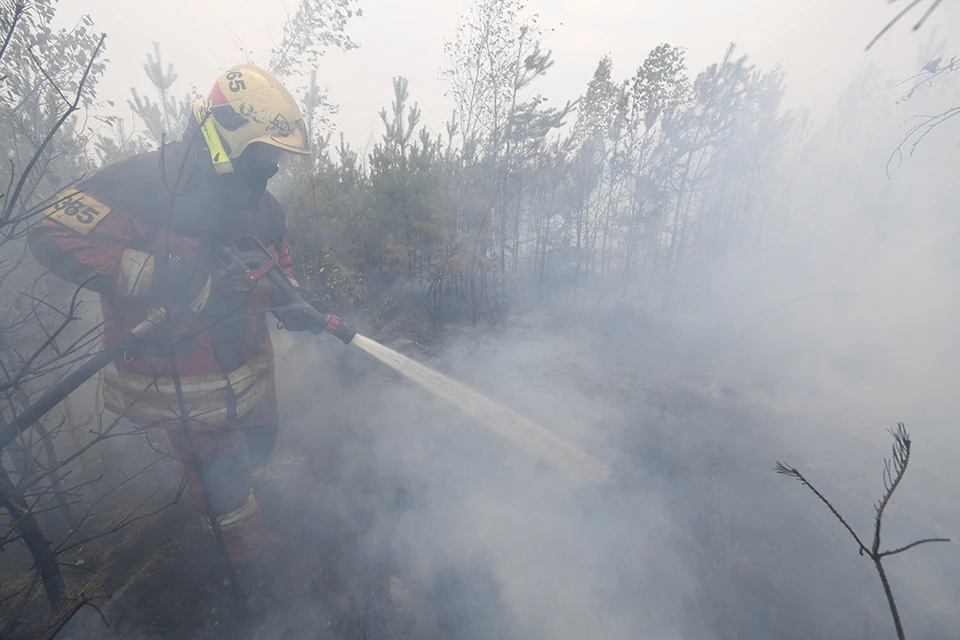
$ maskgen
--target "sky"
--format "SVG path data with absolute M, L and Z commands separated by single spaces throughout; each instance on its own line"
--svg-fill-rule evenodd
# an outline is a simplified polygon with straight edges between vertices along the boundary
M 960 3 L 944 3 L 920 33 L 911 32 L 909 20 L 898 25 L 868 53 L 864 46 L 903 5 L 876 0 L 809 0 L 790 2 L 762 0 L 639 2 L 632 0 L 528 0 L 528 10 L 538 14 L 540 24 L 549 30 L 544 41 L 557 62 L 537 89 L 559 105 L 582 94 L 601 56 L 611 54 L 616 78 L 630 77 L 651 48 L 664 41 L 687 48 L 689 66 L 694 72 L 719 59 L 732 41 L 762 67 L 782 66 L 787 73 L 788 107 L 806 106 L 817 118 L 827 114 L 836 96 L 857 73 L 869 64 L 877 62 L 897 78 L 913 74 L 918 46 L 936 29 L 939 36 L 957 41 L 960 34 Z M 73 0 L 63 3 L 58 18 L 65 25 L 87 12 L 108 36 L 108 65 L 99 97 L 124 105 L 131 85 L 147 86 L 141 64 L 158 41 L 165 59 L 180 73 L 179 88 L 184 91 L 195 85 L 203 94 L 220 71 L 244 59 L 243 48 L 254 62 L 267 63 L 271 46 L 280 40 L 286 16 L 296 8 L 295 0 L 176 0 L 131 2 L 126 0 Z M 423 124 L 440 133 L 453 105 L 444 96 L 445 85 L 440 72 L 447 63 L 442 46 L 454 36 L 458 18 L 471 4 L 465 0 L 438 2 L 434 0 L 362 0 L 363 15 L 348 26 L 348 33 L 361 47 L 348 52 L 332 51 L 325 59 L 320 74 L 340 112 L 333 118 L 334 129 L 356 147 L 366 148 L 380 137 L 379 111 L 392 99 L 391 78 L 402 74 L 410 80 L 411 97 L 423 109 Z

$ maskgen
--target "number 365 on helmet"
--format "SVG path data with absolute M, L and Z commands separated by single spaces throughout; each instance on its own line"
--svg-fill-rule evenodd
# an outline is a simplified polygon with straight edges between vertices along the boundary
M 231 160 L 238 158 L 249 145 L 255 142 L 263 143 L 293 153 L 305 155 L 311 153 L 302 112 L 291 94 L 273 74 L 254 66 L 245 64 L 232 67 L 219 77 L 206 98 L 198 100 L 194 106 L 194 114 L 199 124 L 217 172 L 226 173 L 233 171 Z

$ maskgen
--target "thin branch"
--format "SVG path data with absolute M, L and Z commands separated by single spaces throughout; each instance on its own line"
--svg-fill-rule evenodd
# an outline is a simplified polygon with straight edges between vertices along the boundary
M 51 640 L 57 636 L 77 613 L 86 606 L 93 608 L 99 615 L 101 619 L 109 630 L 110 626 L 102 611 L 90 602 L 89 598 L 81 594 L 79 600 L 68 609 L 59 614 L 47 627 L 34 637 L 34 640 Z
M 911 441 L 903 423 L 898 423 L 896 431 L 890 429 L 889 433 L 893 436 L 892 455 L 891 459 L 885 459 L 883 476 L 885 489 L 885 493 L 876 506 L 875 528 L 873 544 L 871 551 L 871 557 L 876 557 L 879 551 L 881 526 L 883 514 L 885 509 L 902 479 L 909 463 Z
M 898 640 L 905 640 L 905 634 L 902 623 L 892 590 L 892 588 L 886 575 L 886 572 L 882 564 L 882 558 L 875 556 L 872 559 L 877 572 L 882 584 L 897 634 Z
M 31 600 L 38 584 L 40 580 L 38 573 L 33 572 L 26 589 L 22 590 L 22 596 L 13 613 L 9 618 L 10 622 L 7 626 L 7 630 L 11 630 L 16 627 L 17 622 L 21 617 L 27 605 Z
M 94 540 L 114 534 L 137 521 L 153 517 L 171 508 L 177 504 L 180 497 L 180 493 L 172 500 L 161 505 L 153 511 L 137 514 L 140 508 L 152 499 L 159 491 L 159 487 L 154 489 L 151 493 L 123 518 L 119 521 L 111 528 L 77 541 L 69 545 L 59 549 L 55 553 L 59 555 L 77 547 L 81 546 Z
M 68 106 L 72 103 L 70 101 L 65 95 L 52 77 L 47 72 L 43 65 L 42 61 L 36 56 L 31 48 L 27 48 L 27 52 L 38 68 L 43 76 L 59 95 Z
M 950 538 L 929 538 L 927 539 L 919 540 L 904 546 L 891 550 L 880 553 L 878 557 L 885 557 L 895 555 L 920 545 L 932 542 L 950 542 Z
M 930 71 L 925 68 L 922 72 L 916 74 L 894 85 L 898 88 L 909 83 L 914 83 L 901 94 L 900 100 L 903 102 L 910 100 L 917 89 L 924 85 L 933 86 L 933 80 L 943 75 L 950 74 L 957 70 L 957 65 L 960 60 L 960 56 L 953 56 L 949 62 L 941 66 L 934 71 Z
M 886 552 L 879 552 L 882 518 L 888 504 L 903 478 L 908 467 L 911 450 L 911 442 L 910 437 L 903 423 L 898 423 L 896 429 L 888 430 L 894 439 L 891 458 L 884 460 L 883 478 L 885 490 L 884 494 L 876 505 L 874 537 L 871 549 L 867 550 L 851 528 L 834 508 L 796 469 L 777 462 L 776 472 L 797 478 L 820 498 L 858 541 L 861 555 L 867 555 L 873 563 L 881 581 L 899 640 L 905 640 L 905 634 L 893 592 L 882 562 L 884 557 L 898 554 L 925 543 L 932 542 L 950 542 L 945 538 L 931 538 L 920 540 Z
M 154 470 L 159 461 L 155 460 L 150 462 L 132 475 L 111 488 L 93 502 L 81 519 L 77 528 L 71 530 L 55 549 L 54 553 L 58 555 L 81 544 L 89 541 L 120 530 L 128 524 L 143 517 L 147 517 L 151 514 L 135 518 L 133 517 L 141 507 L 150 501 L 160 488 L 155 489 L 112 528 L 106 532 L 72 544 L 68 544 L 84 523 L 98 514 L 93 511 L 104 500 L 137 478 Z M 166 505 L 157 511 L 158 513 L 172 505 Z
M 886 170 L 887 176 L 891 177 L 890 167 L 896 159 L 897 167 L 902 166 L 903 158 L 903 149 L 913 138 L 908 154 L 912 156 L 921 142 L 939 125 L 960 114 L 960 107 L 953 107 L 939 114 L 930 116 L 915 116 L 907 120 L 923 118 L 924 121 L 912 127 L 891 154 L 887 161 Z M 920 130 L 924 130 L 920 135 L 913 139 Z
M 22 215 L 18 215 L 7 220 L 6 226 L 15 226 L 24 221 L 36 216 L 50 206 L 64 201 L 71 196 L 63 194 L 68 189 L 75 186 L 84 180 L 87 174 L 81 174 L 79 177 L 67 183 L 63 184 L 60 191 L 53 195 L 45 198 L 33 206 Z M 7 235 L 6 229 L 0 232 L 0 236 L 9 239 L 14 239 L 29 231 L 30 227 L 13 235 Z M 7 191 L 8 196 L 12 185 L 14 176 L 12 174 Z M 11 171 L 14 170 L 12 160 L 11 162 Z M 34 224 L 40 223 L 37 220 Z
M 78 108 L 83 94 L 83 90 L 91 72 L 95 61 L 101 50 L 105 41 L 106 34 L 102 34 L 79 82 L 74 100 L 67 110 L 63 113 L 41 143 L 21 175 L 13 192 L 5 204 L 3 212 L 0 216 L 0 224 L 6 224 L 9 220 L 15 206 L 31 172 L 43 153 L 63 124 Z
M 796 469 L 777 461 L 776 464 L 776 473 L 793 477 L 811 490 L 830 510 L 834 515 L 844 526 L 856 541 L 859 546 L 859 552 L 862 556 L 866 552 L 869 556 L 869 549 L 865 546 L 856 533 L 831 503 Z
M 23 497 L 12 483 L 6 473 L 0 467 L 0 502 L 10 515 L 11 519 L 19 520 L 16 525 L 31 554 L 34 565 L 42 581 L 50 606 L 55 612 L 60 610 L 66 591 L 65 583 L 57 565 L 55 554 L 44 537 L 39 525 L 30 510 Z
M 932 4 L 922 16 L 920 20 L 914 25 L 913 29 L 914 31 L 919 30 L 926 21 L 935 10 L 941 4 L 942 0 L 933 0 Z
M 913 0 L 890 21 L 887 24 L 866 46 L 866 50 L 870 50 L 875 43 L 907 14 L 918 5 L 922 3 L 925 0 Z
M 83 288 L 83 286 L 96 277 L 94 275 L 76 289 L 73 296 L 65 319 L 57 329 L 49 337 L 24 363 L 15 378 L 17 380 L 21 380 L 33 363 L 40 355 L 65 329 L 70 322 L 76 319 L 75 313 L 79 299 L 79 295 Z
M 16 174 L 15 164 L 12 158 L 8 158 L 8 162 L 10 166 L 10 174 L 7 187 L 3 195 L 7 202 L 11 201 L 10 200 L 10 195 L 12 191 Z
M 25 12 L 26 4 L 25 0 L 17 0 L 13 8 L 13 15 L 10 27 L 0 48 L 0 59 L 1 61 L 11 41 L 17 25 Z
M 50 488 L 65 520 L 70 527 L 76 527 L 79 521 L 68 500 L 61 482 L 67 475 L 52 475 L 50 483 Z M 42 440 L 42 446 L 47 459 L 47 468 L 60 468 L 53 440 L 41 421 L 37 421 L 34 426 Z

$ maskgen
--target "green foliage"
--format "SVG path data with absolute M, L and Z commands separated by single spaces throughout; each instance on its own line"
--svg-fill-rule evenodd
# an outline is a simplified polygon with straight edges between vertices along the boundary
M 537 24 L 537 15 L 524 16 L 525 4 L 522 0 L 476 0 L 458 27 L 456 38 L 444 45 L 453 65 L 443 73 L 451 86 L 449 94 L 454 100 L 461 134 L 465 140 L 470 141 L 486 136 L 493 136 L 495 144 L 512 105 L 516 104 L 517 92 L 545 73 L 552 64 L 548 54 L 543 54 L 539 49 L 542 32 Z
M 149 146 L 144 136 L 135 130 L 129 132 L 127 122 L 121 117 L 113 115 L 96 116 L 96 119 L 102 123 L 106 130 L 97 135 L 94 141 L 94 147 L 97 157 L 97 165 L 102 166 L 113 164 L 135 154 L 147 151 Z
M 299 95 L 315 152 L 311 158 L 289 158 L 274 185 L 287 208 L 292 247 L 300 265 L 302 279 L 334 300 L 369 307 L 402 299 L 428 311 L 435 327 L 450 319 L 497 314 L 505 304 L 527 304 L 573 285 L 577 302 L 622 296 L 669 311 L 683 308 L 709 287 L 710 266 L 740 252 L 755 251 L 768 226 L 770 184 L 778 168 L 793 120 L 782 112 L 783 76 L 779 70 L 760 70 L 731 46 L 722 59 L 689 80 L 683 50 L 666 42 L 655 47 L 629 78 L 617 79 L 610 56 L 602 58 L 579 101 L 553 107 L 536 87 L 553 66 L 552 54 L 543 47 L 544 31 L 521 0 L 475 0 L 445 48 L 451 62 L 445 74 L 455 109 L 442 136 L 421 126 L 421 112 L 404 77 L 395 78 L 393 103 L 380 113 L 384 134 L 368 153 L 361 155 L 342 140 L 333 146 L 328 128 L 332 108 L 317 80 L 316 62 L 329 47 L 354 48 L 344 29 L 349 19 L 358 14 L 351 0 L 302 1 L 284 29 L 284 40 L 273 52 L 271 68 L 282 76 L 310 70 L 309 82 Z M 105 120 L 112 133 L 96 143 L 101 159 L 119 157 L 180 126 L 189 115 L 189 99 L 173 97 L 177 75 L 156 49 L 144 65 L 157 101 L 135 92 L 130 106 L 145 124 L 148 138 L 127 131 L 119 120 Z
M 632 114 L 633 120 L 639 120 L 647 129 L 651 129 L 664 112 L 669 116 L 682 104 L 689 91 L 683 50 L 665 43 L 652 50 L 638 70 L 631 82 Z
M 584 95 L 579 104 L 578 118 L 574 130 L 575 137 L 581 142 L 605 136 L 611 127 L 620 107 L 623 90 L 611 80 L 612 72 L 612 61 L 609 55 L 605 55 L 598 65 Z
M 392 107 L 381 111 L 384 134 L 364 162 L 341 141 L 336 160 L 325 146 L 307 191 L 313 200 L 298 196 L 299 213 L 292 222 L 298 255 L 307 256 L 306 278 L 328 284 L 369 307 L 379 298 L 408 297 L 410 302 L 428 309 L 435 325 L 456 317 L 477 318 L 507 303 L 524 302 L 534 290 L 539 300 L 553 287 L 574 284 L 581 295 L 635 296 L 673 309 L 694 291 L 691 265 L 707 264 L 753 243 L 763 223 L 765 186 L 777 166 L 790 120 L 779 112 L 784 83 L 779 69 L 762 73 L 731 48 L 723 59 L 688 83 L 682 50 L 665 43 L 653 49 L 631 80 L 615 81 L 611 59 L 603 57 L 577 106 L 577 119 L 566 133 L 563 126 L 573 107 L 551 108 L 528 88 L 551 67 L 549 55 L 534 38 L 521 59 L 512 55 L 499 61 L 516 74 L 506 90 L 494 82 L 497 74 L 476 75 L 476 70 L 448 74 L 459 96 L 475 96 L 472 114 L 454 114 L 444 139 L 420 127 L 420 107 L 410 103 L 408 80 L 395 78 Z M 474 19 L 519 19 L 519 4 L 480 2 Z M 498 25 L 497 39 L 513 32 L 515 45 L 531 32 Z M 483 51 L 486 47 L 461 41 L 450 52 Z M 468 92 L 465 78 L 479 84 Z M 476 58 L 459 58 L 466 65 Z
M 131 87 L 132 98 L 128 100 L 128 105 L 137 118 L 144 123 L 149 140 L 157 148 L 163 140 L 177 139 L 182 135 L 193 115 L 193 104 L 200 97 L 195 90 L 178 97 L 172 94 L 173 87 L 179 77 L 171 64 L 163 65 L 159 43 L 153 42 L 154 53 L 147 55 L 147 60 L 143 67 L 151 86 L 159 99 L 155 102 L 148 96 L 140 94 L 135 87 Z M 118 141 L 124 140 L 124 130 L 116 131 Z
M 17 211 L 23 214 L 39 201 L 87 170 L 90 165 L 86 150 L 92 134 L 83 115 L 94 105 L 97 85 L 105 68 L 105 62 L 101 56 L 93 60 L 76 110 L 59 129 L 57 123 L 70 107 L 78 92 L 80 82 L 98 44 L 99 34 L 94 33 L 92 20 L 85 15 L 71 29 L 54 29 L 52 25 L 56 10 L 56 2 L 49 0 L 9 0 L 0 5 L 0 133 L 5 143 L 4 150 L 8 160 L 0 169 L 0 181 L 14 185 L 23 175 L 24 183 L 16 202 Z M 32 163 L 28 176 L 23 174 Z
M 311 70 L 308 84 L 298 97 L 304 116 L 306 126 L 312 145 L 321 146 L 325 143 L 322 141 L 324 132 L 330 124 L 330 116 L 336 112 L 336 107 L 329 102 L 327 90 L 319 86 L 317 69 Z
M 36 221 L 38 211 L 58 190 L 78 177 L 87 167 L 86 146 L 90 138 L 83 115 L 93 103 L 96 85 L 104 68 L 101 55 L 105 36 L 93 34 L 91 18 L 85 16 L 71 29 L 52 29 L 56 6 L 54 1 L 15 0 L 0 3 L 0 130 L 7 158 L 0 169 L 0 180 L 6 186 L 0 197 L 0 348 L 0 366 L 5 391 L 0 409 L 0 425 L 14 429 L 5 435 L 1 454 L 8 454 L 17 479 L 15 484 L 0 461 L 0 502 L 9 516 L 1 538 L 26 546 L 33 564 L 32 584 L 41 583 L 54 615 L 70 600 L 52 545 L 34 514 L 48 508 L 39 497 L 27 491 L 46 476 L 52 477 L 41 491 L 51 493 L 73 528 L 79 525 L 61 481 L 64 476 L 50 431 L 40 419 L 28 424 L 30 436 L 11 443 L 21 430 L 13 427 L 35 394 L 63 374 L 64 365 L 82 359 L 84 347 L 64 346 L 67 325 L 76 319 L 76 294 L 67 305 L 57 291 L 48 289 L 37 267 L 26 261 L 25 233 Z M 0 592 L 0 635 L 7 636 L 24 627 L 20 618 L 33 593 L 33 585 L 27 590 Z M 42 441 L 46 467 L 31 447 L 37 436 Z
M 362 16 L 362 10 L 357 7 L 359 0 L 301 0 L 297 5 L 297 9 L 288 19 L 283 29 L 283 39 L 271 52 L 269 69 L 279 77 L 285 77 L 302 73 L 309 69 L 314 69 L 323 55 L 332 47 L 347 50 L 353 49 L 358 46 L 345 31 L 350 18 Z

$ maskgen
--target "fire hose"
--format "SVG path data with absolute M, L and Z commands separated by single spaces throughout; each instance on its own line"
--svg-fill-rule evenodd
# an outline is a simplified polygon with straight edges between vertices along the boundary
M 346 344 L 356 344 L 359 348 L 422 387 L 447 400 L 515 445 L 569 475 L 595 483 L 607 482 L 612 472 L 609 467 L 558 436 L 458 382 L 450 379 L 372 340 L 357 335 L 357 330 L 345 324 L 338 317 L 322 312 L 306 301 L 265 247 L 253 236 L 244 236 L 220 248 L 215 255 L 220 265 L 217 278 L 234 280 L 251 287 L 264 277 L 273 285 L 282 304 L 270 311 L 290 311 L 307 318 L 311 331 L 329 333 Z M 0 451 L 28 429 L 68 395 L 122 353 L 144 344 L 151 335 L 169 322 L 169 314 L 164 308 L 148 310 L 144 320 L 110 348 L 97 354 L 54 386 L 13 421 L 0 429 Z M 185 406 L 181 406 L 182 419 L 186 419 Z

